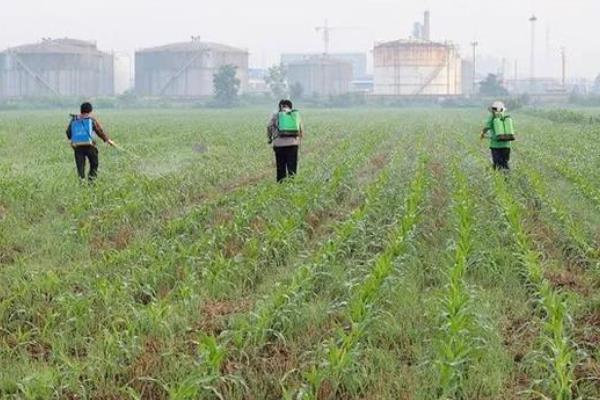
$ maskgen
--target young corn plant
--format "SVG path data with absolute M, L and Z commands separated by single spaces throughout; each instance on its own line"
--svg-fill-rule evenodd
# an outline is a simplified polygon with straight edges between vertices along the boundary
M 390 233 L 386 248 L 377 257 L 369 274 L 361 284 L 355 287 L 346 307 L 346 312 L 348 320 L 348 329 L 338 329 L 337 337 L 323 345 L 326 354 L 324 358 L 312 366 L 310 370 L 305 373 L 306 386 L 300 389 L 299 396 L 305 399 L 317 399 L 323 383 L 328 382 L 332 387 L 332 395 L 337 394 L 345 373 L 355 363 L 357 355 L 357 348 L 365 334 L 374 311 L 376 301 L 379 296 L 381 287 L 393 271 L 395 260 L 404 252 L 407 242 L 414 231 L 418 221 L 420 208 L 428 185 L 428 178 L 425 171 L 425 162 L 422 163 L 410 185 L 410 192 L 405 200 L 402 215 L 395 224 Z
M 478 322 L 469 288 L 465 280 L 465 276 L 474 243 L 474 217 L 473 210 L 475 205 L 469 192 L 467 178 L 455 164 L 453 171 L 457 187 L 454 193 L 454 212 L 457 229 L 457 237 L 454 255 L 454 261 L 448 273 L 448 282 L 440 304 L 441 327 L 436 341 L 437 353 L 436 361 L 439 376 L 438 389 L 438 398 L 443 399 L 460 398 L 464 397 L 462 384 L 468 374 L 468 370 L 472 362 L 473 353 L 477 350 L 478 345 L 475 338 Z
M 539 254 L 535 250 L 522 222 L 523 218 L 521 207 L 510 193 L 504 176 L 495 173 L 494 178 L 495 190 L 501 210 L 505 216 L 511 229 L 513 235 L 520 260 L 523 266 L 523 273 L 538 304 L 543 318 L 541 365 L 546 372 L 546 376 L 539 381 L 543 395 L 558 400 L 571 400 L 575 381 L 574 370 L 577 363 L 575 348 L 569 336 L 570 316 L 568 312 L 567 300 L 563 293 L 554 290 L 545 277 Z

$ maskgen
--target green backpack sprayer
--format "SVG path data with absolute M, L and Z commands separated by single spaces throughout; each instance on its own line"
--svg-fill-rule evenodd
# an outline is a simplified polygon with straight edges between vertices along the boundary
M 493 129 L 495 134 L 498 141 L 515 141 L 515 133 L 513 119 L 508 115 L 504 116 L 500 116 L 494 117 L 493 122 Z
M 299 111 L 295 110 L 289 111 L 280 111 L 278 114 L 278 131 L 280 137 L 295 137 L 299 136 L 301 128 L 301 119 Z

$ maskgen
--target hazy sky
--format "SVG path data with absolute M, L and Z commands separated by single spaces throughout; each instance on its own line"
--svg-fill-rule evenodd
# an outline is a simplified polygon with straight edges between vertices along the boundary
M 600 0 L 425 0 L 311 0 L 289 1 L 257 0 L 0 0 L 0 48 L 39 41 L 41 37 L 72 37 L 97 41 L 101 49 L 134 53 L 134 49 L 187 40 L 193 35 L 200 35 L 202 39 L 229 44 L 248 49 L 251 54 L 251 66 L 264 66 L 277 62 L 280 52 L 322 51 L 322 39 L 313 29 L 328 19 L 331 26 L 361 27 L 356 30 L 343 30 L 332 33 L 331 51 L 370 51 L 374 42 L 405 38 L 411 33 L 413 22 L 422 19 L 422 11 L 427 8 L 432 11 L 432 38 L 438 40 L 450 40 L 460 44 L 463 55 L 470 58 L 471 50 L 468 44 L 476 38 L 480 43 L 479 52 L 506 58 L 512 75 L 514 60 L 518 58 L 520 75 L 527 76 L 529 69 L 530 29 L 528 18 L 534 10 L 539 19 L 537 27 L 537 69 L 540 75 L 560 76 L 560 46 L 567 47 L 569 75 L 592 77 L 600 73 L 600 48 L 596 45 L 600 30 Z

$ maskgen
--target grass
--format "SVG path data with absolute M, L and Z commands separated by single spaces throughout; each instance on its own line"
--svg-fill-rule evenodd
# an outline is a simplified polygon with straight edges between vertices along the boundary
M 513 171 L 507 176 L 490 171 L 486 145 L 476 135 L 485 113 L 473 110 L 305 110 L 307 137 L 301 151 L 299 177 L 282 185 L 274 183 L 273 151 L 266 145 L 265 125 L 268 113 L 250 109 L 234 111 L 111 111 L 98 115 L 110 133 L 127 151 L 100 146 L 100 177 L 94 185 L 79 184 L 64 131 L 68 113 L 0 112 L 0 396 L 9 399 L 281 399 L 477 399 L 542 398 L 566 400 L 600 398 L 600 314 L 599 309 L 600 176 L 595 165 L 597 126 L 587 119 L 547 120 L 555 111 L 515 113 L 520 135 L 513 152 Z

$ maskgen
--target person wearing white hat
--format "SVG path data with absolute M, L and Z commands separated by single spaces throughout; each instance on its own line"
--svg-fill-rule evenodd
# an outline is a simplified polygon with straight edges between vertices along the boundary
M 480 136 L 482 140 L 489 137 L 493 164 L 494 169 L 499 170 L 509 170 L 509 165 L 511 150 L 511 143 L 514 139 L 514 130 L 512 118 L 506 114 L 506 108 L 503 102 L 495 100 L 489 108 L 491 114 L 486 121 L 485 125 Z

